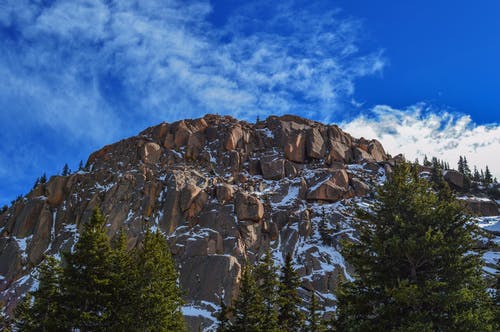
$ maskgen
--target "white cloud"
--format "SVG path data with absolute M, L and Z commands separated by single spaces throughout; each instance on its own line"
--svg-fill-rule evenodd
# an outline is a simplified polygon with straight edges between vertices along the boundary
M 480 169 L 484 169 L 487 164 L 491 171 L 500 179 L 500 124 L 479 125 L 475 124 L 468 115 L 458 115 L 446 110 L 439 111 L 425 104 L 417 104 L 401 110 L 384 105 L 374 107 L 370 116 L 360 116 L 351 121 L 342 124 L 342 128 L 353 135 L 358 137 L 375 138 L 381 141 L 386 150 L 393 155 L 403 153 L 407 159 L 412 160 L 418 157 L 421 162 L 425 154 L 430 158 L 434 156 L 449 162 L 450 166 L 455 168 L 460 155 L 466 156 L 471 167 L 475 165 Z

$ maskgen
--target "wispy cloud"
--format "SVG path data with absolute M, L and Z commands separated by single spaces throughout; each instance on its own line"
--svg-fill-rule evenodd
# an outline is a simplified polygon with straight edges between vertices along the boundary
M 213 9 L 208 0 L 125 0 L 115 1 L 93 0 L 60 0 L 50 1 L 6 0 L 0 2 L 0 74 L 3 86 L 0 92 L 2 154 L 0 171 L 15 178 L 30 182 L 44 170 L 50 171 L 60 167 L 52 163 L 78 160 L 97 147 L 136 132 L 159 121 L 172 121 L 180 118 L 200 116 L 207 112 L 229 114 L 253 121 L 257 115 L 296 113 L 322 120 L 332 120 L 341 116 L 343 107 L 351 102 L 356 78 L 379 73 L 386 63 L 381 51 L 366 52 L 360 48 L 358 41 L 362 28 L 358 21 L 342 17 L 338 11 L 310 5 L 297 7 L 294 0 L 271 5 L 264 1 L 241 5 L 223 26 L 212 24 L 210 19 Z M 26 155 L 15 152 L 19 142 L 29 142 L 32 151 Z
M 468 115 L 457 114 L 447 110 L 439 110 L 425 104 L 417 104 L 403 109 L 395 109 L 389 106 L 383 105 L 376 106 L 369 115 L 360 116 L 351 121 L 342 123 L 343 129 L 355 136 L 361 136 L 379 139 L 390 154 L 403 153 L 407 159 L 412 160 L 418 157 L 421 162 L 425 154 L 430 158 L 434 156 L 449 162 L 450 166 L 455 167 L 460 156 L 466 156 L 471 167 L 475 165 L 481 169 L 488 165 L 491 171 L 500 179 L 500 125 L 496 123 L 487 125 L 476 125 Z

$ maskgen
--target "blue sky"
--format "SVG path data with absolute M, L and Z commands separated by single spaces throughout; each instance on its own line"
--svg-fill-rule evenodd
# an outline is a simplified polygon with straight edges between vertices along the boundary
M 0 204 L 8 203 L 19 194 L 27 193 L 38 175 L 59 173 L 66 161 L 72 169 L 91 152 L 104 145 L 135 134 L 147 127 L 161 122 L 201 116 L 206 113 L 228 114 L 251 121 L 272 114 L 292 113 L 322 121 L 341 124 L 352 135 L 379 138 L 392 155 L 401 152 L 411 159 L 427 154 L 439 156 L 455 164 L 460 154 L 481 168 L 487 164 L 500 178 L 500 110 L 500 22 L 496 17 L 500 11 L 499 1 L 364 1 L 356 0 L 324 1 L 254 1 L 160 0 L 125 1 L 94 0 L 50 1 L 0 0 L 0 142 Z

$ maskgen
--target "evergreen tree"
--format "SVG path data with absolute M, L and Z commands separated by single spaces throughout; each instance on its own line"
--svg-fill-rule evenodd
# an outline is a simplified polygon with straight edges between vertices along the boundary
M 411 172 L 408 164 L 401 164 L 394 168 L 393 174 L 378 191 L 378 198 L 371 212 L 358 211 L 360 239 L 358 243 L 345 243 L 343 255 L 353 266 L 357 272 L 356 281 L 345 285 L 339 295 L 337 328 L 342 331 L 487 331 L 492 330 L 492 312 L 481 275 L 481 264 L 478 256 L 468 253 L 474 247 L 471 233 L 475 228 L 466 215 L 460 203 L 453 196 L 449 190 L 442 193 L 435 193 L 426 180 L 419 178 L 418 172 Z
M 423 166 L 430 166 L 432 165 L 430 161 L 428 160 L 427 155 L 424 155 Z
M 284 265 L 281 270 L 279 289 L 279 308 L 278 319 L 283 330 L 288 331 L 301 331 L 304 324 L 304 316 L 300 309 L 301 301 L 297 291 L 300 284 L 300 279 L 293 266 L 292 258 L 290 254 L 287 254 Z
M 139 281 L 140 271 L 138 271 L 136 262 L 134 259 L 136 256 L 136 250 L 127 251 L 127 240 L 125 232 L 121 230 L 112 242 L 112 248 L 109 271 L 112 288 L 111 293 L 113 304 L 110 308 L 109 318 L 110 324 L 110 331 L 123 331 L 131 329 L 134 324 L 136 319 L 134 310 L 136 300 L 140 295 L 137 290 L 139 289 Z
M 265 322 L 265 330 L 270 332 L 279 330 L 277 311 L 276 305 L 278 298 L 278 287 L 277 270 L 274 264 L 270 249 L 267 249 L 254 271 L 255 279 L 257 283 L 259 292 L 260 292 L 264 305 L 263 321 Z
M 63 167 L 61 175 L 64 176 L 68 176 L 71 172 L 67 163 L 63 166 Z
M 325 331 L 324 323 L 321 318 L 319 312 L 320 309 L 317 301 L 316 296 L 314 291 L 311 291 L 311 297 L 310 304 L 306 319 L 306 326 L 305 331 L 310 332 L 321 332 Z
M 64 269 L 63 288 L 63 309 L 71 323 L 71 327 L 83 331 L 107 330 L 111 324 L 110 319 L 110 309 L 113 304 L 113 281 L 110 269 L 112 252 L 109 240 L 104 230 L 105 218 L 96 207 L 89 222 L 84 225 L 78 241 L 75 245 L 75 251 L 64 253 L 64 257 L 67 264 Z
M 217 327 L 216 331 L 219 332 L 226 332 L 231 331 L 232 326 L 230 321 L 228 317 L 229 313 L 229 309 L 225 303 L 222 296 L 221 295 L 220 302 L 220 310 L 216 312 L 215 316 L 217 320 Z
M 474 166 L 473 175 L 472 177 L 473 181 L 478 182 L 481 180 L 481 177 L 479 172 L 476 166 Z
M 140 277 L 137 285 L 138 289 L 138 295 L 136 307 L 137 311 L 135 315 L 137 330 L 142 331 L 185 331 L 186 329 L 181 310 L 182 302 L 181 295 L 181 291 L 178 285 L 178 275 L 165 238 L 159 231 L 152 233 L 148 228 L 142 243 L 142 247 L 139 251 L 138 258 L 136 263 L 140 272 Z
M 433 157 L 432 162 L 432 166 L 430 179 L 433 183 L 433 187 L 438 190 L 438 189 L 443 187 L 446 183 L 444 179 L 443 174 L 442 168 L 437 158 Z
M 45 184 L 47 181 L 47 177 L 45 173 L 43 173 L 41 177 L 39 179 L 39 183 L 41 184 Z
M 489 186 L 493 181 L 492 175 L 488 167 L 489 166 L 486 166 L 484 174 L 484 182 L 483 182 L 485 186 Z
M 79 171 L 82 171 L 84 168 L 83 162 L 84 161 L 80 160 L 78 168 Z
M 254 332 L 265 331 L 265 323 L 264 318 L 265 306 L 253 275 L 252 270 L 247 262 L 243 268 L 240 284 L 239 294 L 235 302 L 234 309 L 234 324 L 231 331 L 238 332 Z
M 40 183 L 40 178 L 37 178 L 34 183 L 33 188 L 34 190 Z
M 59 262 L 54 257 L 48 256 L 44 262 L 38 267 L 38 277 L 39 285 L 37 290 L 28 293 L 25 299 L 16 309 L 16 326 L 19 331 L 39 331 L 43 332 L 58 331 L 66 331 L 67 329 L 64 318 L 61 312 L 61 287 L 62 269 Z

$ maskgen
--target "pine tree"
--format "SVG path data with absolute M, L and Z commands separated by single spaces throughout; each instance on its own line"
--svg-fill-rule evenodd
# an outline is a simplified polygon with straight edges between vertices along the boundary
M 278 286 L 277 271 L 270 250 L 267 249 L 263 257 L 255 269 L 254 274 L 264 306 L 263 320 L 265 323 L 265 331 L 279 331 L 279 326 L 278 322 L 277 309 L 276 307 L 278 298 Z
M 243 268 L 240 284 L 239 294 L 234 305 L 234 323 L 232 329 L 235 332 L 254 332 L 265 331 L 264 325 L 265 323 L 264 318 L 265 306 L 262 299 L 261 294 L 258 289 L 252 270 L 248 262 Z
M 432 165 L 430 161 L 428 160 L 427 155 L 424 155 L 423 166 L 430 166 Z
M 297 290 L 300 285 L 300 279 L 293 266 L 292 258 L 290 254 L 287 254 L 284 265 L 281 270 L 279 289 L 279 310 L 278 317 L 281 327 L 286 331 L 301 331 L 304 324 L 304 316 L 300 309 L 302 301 L 298 294 Z
M 45 173 L 43 173 L 41 177 L 39 179 L 39 183 L 41 184 L 45 184 L 47 181 L 47 177 Z
M 165 238 L 159 231 L 153 233 L 148 228 L 142 243 L 142 247 L 139 251 L 137 259 L 138 271 L 140 271 L 140 276 L 138 284 L 137 312 L 135 314 L 137 329 L 141 331 L 185 331 L 186 329 L 181 310 L 182 302 L 181 295 L 181 291 L 177 283 L 178 279 L 178 275 Z
M 40 183 L 40 178 L 37 178 L 35 181 L 32 189 L 35 189 Z
M 96 207 L 89 222 L 83 226 L 83 230 L 76 245 L 73 253 L 64 253 L 64 257 L 67 264 L 64 269 L 63 288 L 63 295 L 64 311 L 72 324 L 72 328 L 86 331 L 107 329 L 111 324 L 110 319 L 110 308 L 112 307 L 113 281 L 110 269 L 112 253 L 109 241 L 104 229 L 105 218 Z
M 80 160 L 78 168 L 79 171 L 82 171 L 84 168 L 83 162 L 84 161 Z
M 305 331 L 310 332 L 321 332 L 325 331 L 324 323 L 321 318 L 319 312 L 320 309 L 317 301 L 316 296 L 314 291 L 311 291 L 311 297 L 310 304 L 306 319 L 306 326 Z
M 109 318 L 111 331 L 123 331 L 131 329 L 136 319 L 134 310 L 136 300 L 140 295 L 138 295 L 140 270 L 138 271 L 136 262 L 134 259 L 137 255 L 135 250 L 127 251 L 127 240 L 125 231 L 121 230 L 112 242 L 112 248 L 109 271 L 112 288 L 111 293 L 113 304 L 110 308 Z
M 229 309 L 225 303 L 223 298 L 221 295 L 220 302 L 220 310 L 216 312 L 215 317 L 217 320 L 217 327 L 216 331 L 219 332 L 227 332 L 231 331 L 232 326 L 230 321 L 228 317 L 229 313 Z
M 67 331 L 66 323 L 61 311 L 61 287 L 62 269 L 59 262 L 54 257 L 48 256 L 44 262 L 38 267 L 38 277 L 39 285 L 37 290 L 28 293 L 27 297 L 18 307 L 16 311 L 16 327 L 21 331 L 40 331 L 44 332 L 57 331 Z
M 488 167 L 489 166 L 486 166 L 484 174 L 484 184 L 485 186 L 489 186 L 493 181 L 492 175 Z
M 342 331 L 452 331 L 492 331 L 492 312 L 481 275 L 481 264 L 478 256 L 469 254 L 473 246 L 471 233 L 475 228 L 466 215 L 461 205 L 450 192 L 435 193 L 426 180 L 419 178 L 418 172 L 411 172 L 408 164 L 401 164 L 394 168 L 393 176 L 378 190 L 378 198 L 370 212 L 358 211 L 360 239 L 359 243 L 345 243 L 343 255 L 353 266 L 357 272 L 356 281 L 345 285 L 339 295 L 337 328 Z
M 480 182 L 481 178 L 481 176 L 476 166 L 474 166 L 473 175 L 472 179 L 476 182 Z
M 64 176 L 68 176 L 71 172 L 67 163 L 63 166 L 63 167 L 61 175 Z

